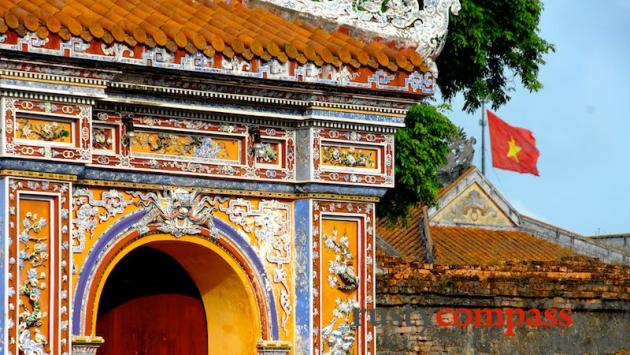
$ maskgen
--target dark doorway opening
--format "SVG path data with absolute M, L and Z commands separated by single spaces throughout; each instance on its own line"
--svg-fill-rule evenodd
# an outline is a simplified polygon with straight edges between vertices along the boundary
M 136 355 L 165 355 L 176 354 L 207 355 L 207 326 L 202 298 L 194 282 L 178 262 L 166 253 L 149 247 L 139 247 L 128 254 L 121 260 L 108 277 L 101 295 L 99 304 L 96 334 L 105 338 L 105 344 L 99 349 L 98 354 L 113 355 L 131 354 Z

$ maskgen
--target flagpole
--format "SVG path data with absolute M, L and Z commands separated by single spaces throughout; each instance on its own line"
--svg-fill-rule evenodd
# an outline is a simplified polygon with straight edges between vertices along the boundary
M 481 115 L 480 126 L 481 124 L 481 166 L 482 174 L 485 175 L 485 127 L 486 123 L 485 116 L 485 100 L 486 99 L 482 100 Z

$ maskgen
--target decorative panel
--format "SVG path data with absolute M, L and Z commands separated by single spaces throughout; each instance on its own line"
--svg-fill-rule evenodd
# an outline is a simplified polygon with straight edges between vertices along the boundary
M 388 134 L 372 133 L 330 129 L 313 129 L 313 153 L 314 179 L 323 182 L 382 186 L 387 187 L 392 187 L 394 182 L 394 171 L 393 167 L 394 151 L 393 135 Z
M 69 183 L 8 178 L 9 214 L 9 238 L 8 299 L 7 310 L 9 351 L 14 354 L 41 354 L 48 353 L 59 354 L 69 352 L 71 346 L 70 339 L 70 303 L 69 298 L 71 266 L 69 237 L 70 233 L 70 187 Z
M 346 145 L 324 141 L 321 145 L 322 149 L 320 159 L 320 167 L 328 169 L 335 169 L 344 170 L 348 168 L 362 169 L 368 172 L 380 173 L 380 168 L 382 149 L 370 147 L 351 145 Z
M 367 320 L 363 311 L 374 308 L 374 209 L 372 203 L 357 203 L 326 201 L 314 201 L 312 222 L 313 238 L 313 324 L 313 353 L 318 354 L 375 354 L 374 328 Z M 362 314 L 359 320 L 354 318 L 356 313 Z
M 497 205 L 483 190 L 477 183 L 473 183 L 468 187 L 458 196 L 445 206 L 444 206 L 433 216 L 432 221 L 443 224 L 469 224 L 508 227 L 514 226 L 513 222 L 502 211 Z
M 120 152 L 119 144 L 120 140 L 120 129 L 115 125 L 103 125 L 95 123 L 92 128 L 92 145 L 93 155 L 114 155 Z
M 161 130 L 159 131 L 139 131 L 131 138 L 130 149 L 130 153 L 133 158 L 143 158 L 168 159 L 203 163 L 226 164 L 242 165 L 244 161 L 244 144 L 245 139 L 242 137 L 226 137 L 215 135 L 208 135 L 176 133 Z
M 194 120 L 143 116 L 134 116 L 134 136 L 128 137 L 119 115 L 114 113 L 98 112 L 96 121 L 94 139 L 99 141 L 99 148 L 95 148 L 92 164 L 128 170 L 149 171 L 158 170 L 165 173 L 184 173 L 188 175 L 197 175 L 265 180 L 295 180 L 294 157 L 295 132 L 279 128 L 259 127 L 262 141 L 262 149 L 256 150 L 247 125 Z M 110 137 L 122 137 L 112 140 L 113 144 L 107 143 Z
M 10 156 L 82 163 L 91 161 L 90 151 L 91 145 L 91 107 L 87 105 L 81 105 L 13 98 L 3 98 L 4 128 L 4 137 L 5 143 L 2 148 L 4 155 Z

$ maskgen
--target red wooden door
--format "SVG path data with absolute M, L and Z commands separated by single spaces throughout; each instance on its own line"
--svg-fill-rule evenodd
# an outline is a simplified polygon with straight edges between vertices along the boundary
M 109 277 L 107 281 L 101 297 L 96 334 L 105 338 L 105 343 L 98 351 L 98 355 L 177 355 L 181 354 L 200 355 L 207 355 L 207 327 L 203 304 L 194 283 L 180 265 L 166 254 L 151 248 L 139 248 L 126 256 L 116 267 Z

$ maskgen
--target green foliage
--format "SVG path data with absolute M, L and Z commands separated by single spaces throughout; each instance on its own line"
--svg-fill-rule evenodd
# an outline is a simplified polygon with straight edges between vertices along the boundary
M 410 208 L 419 203 L 432 204 L 440 187 L 437 175 L 438 168 L 446 163 L 450 140 L 457 134 L 457 127 L 439 110 L 444 110 L 445 106 L 436 107 L 425 103 L 415 105 L 409 110 L 405 120 L 406 127 L 398 130 L 395 138 L 396 156 L 395 166 L 396 182 L 396 187 L 387 191 L 378 206 L 377 213 L 388 218 L 391 223 L 406 222 L 406 216 Z
M 541 0 L 460 0 L 462 6 L 459 16 L 452 16 L 444 50 L 437 60 L 440 73 L 437 83 L 444 98 L 450 100 L 459 93 L 463 93 L 465 100 L 464 109 L 471 112 L 479 108 L 484 100 L 490 101 L 495 109 L 510 100 L 509 92 L 514 89 L 515 82 L 518 78 L 524 87 L 534 92 L 543 87 L 538 79 L 539 67 L 545 63 L 542 56 L 554 50 L 553 46 L 539 36 L 539 21 L 543 6 Z M 396 136 L 396 187 L 388 191 L 379 204 L 377 211 L 392 223 L 406 221 L 406 215 L 411 207 L 418 204 L 432 205 L 440 188 L 436 171 L 447 162 L 446 158 L 449 152 L 449 143 L 457 133 L 457 129 L 439 109 L 426 104 L 418 104 L 411 109 L 406 118 L 406 128 L 399 130 Z
M 495 109 L 510 100 L 508 92 L 513 90 L 515 76 L 519 78 L 523 86 L 531 91 L 538 91 L 543 86 L 538 79 L 539 67 L 545 63 L 543 56 L 554 49 L 553 45 L 539 37 L 539 20 L 543 7 L 542 0 L 460 0 L 462 7 L 458 16 L 452 16 L 445 46 L 437 61 L 440 72 L 437 83 L 444 98 L 449 100 L 459 93 L 463 93 L 465 100 L 464 109 L 471 112 L 479 108 L 486 97 Z

